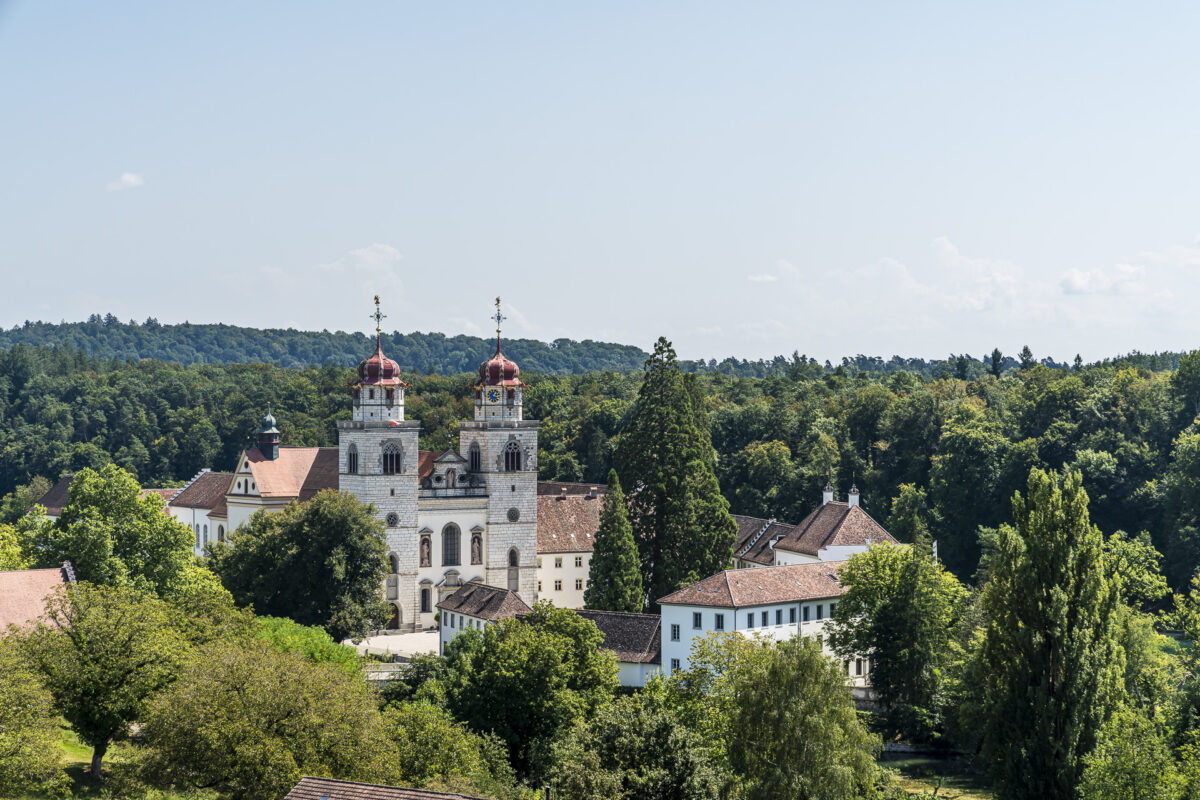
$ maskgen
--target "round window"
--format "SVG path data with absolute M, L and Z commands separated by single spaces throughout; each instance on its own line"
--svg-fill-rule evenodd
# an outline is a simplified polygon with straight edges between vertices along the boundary
M 520 518 L 520 511 L 515 507 L 513 507 L 508 510 L 507 515 L 507 519 L 511 522 L 517 522 Z
M 393 512 L 386 515 L 386 523 L 388 527 L 394 527 L 398 526 L 399 520 L 397 514 Z

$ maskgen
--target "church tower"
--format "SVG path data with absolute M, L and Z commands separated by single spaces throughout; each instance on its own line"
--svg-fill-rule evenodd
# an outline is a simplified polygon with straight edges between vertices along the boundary
M 352 403 L 352 420 L 338 422 L 339 446 L 339 488 L 358 497 L 361 502 L 373 504 L 378 518 L 385 523 L 389 552 L 389 572 L 385 589 L 387 600 L 396 610 L 391 627 L 410 629 L 416 619 L 418 605 L 417 584 L 418 555 L 417 550 L 419 440 L 420 422 L 404 420 L 404 394 L 409 385 L 401 379 L 399 365 L 383 354 L 381 343 L 381 323 L 384 318 L 375 295 L 376 348 L 374 353 L 358 365 L 356 380 L 349 386 Z
M 518 365 L 502 354 L 501 324 L 504 319 L 496 298 L 496 353 L 480 365 L 475 386 L 474 420 L 459 422 L 461 453 L 471 474 L 483 480 L 488 497 L 485 583 L 494 586 L 513 589 L 531 606 L 537 599 L 536 574 L 537 524 L 537 458 L 539 421 L 523 419 L 522 394 L 526 385 L 520 380 Z

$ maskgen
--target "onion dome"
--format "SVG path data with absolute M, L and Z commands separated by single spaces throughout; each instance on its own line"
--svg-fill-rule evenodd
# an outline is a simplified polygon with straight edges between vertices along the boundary
M 260 421 L 260 425 L 259 434 L 278 434 L 277 421 L 268 407 L 268 411 Z
M 525 385 L 519 380 L 519 368 L 517 364 L 503 355 L 497 341 L 497 349 L 495 354 L 489 359 L 480 364 L 478 371 L 480 386 L 497 386 L 512 387 Z
M 382 351 L 380 339 L 377 335 L 377 345 L 375 353 L 370 357 L 360 362 L 357 372 L 360 385 L 375 386 L 408 386 L 399 376 L 400 368 L 397 362 L 385 356 Z

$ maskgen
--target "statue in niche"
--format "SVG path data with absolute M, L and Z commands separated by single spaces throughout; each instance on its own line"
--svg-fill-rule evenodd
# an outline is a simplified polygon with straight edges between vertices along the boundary
M 420 565 L 423 567 L 427 567 L 431 566 L 431 547 L 429 537 L 422 537 L 420 545 Z
M 477 534 L 472 537 L 471 550 L 471 564 L 482 564 L 481 537 Z

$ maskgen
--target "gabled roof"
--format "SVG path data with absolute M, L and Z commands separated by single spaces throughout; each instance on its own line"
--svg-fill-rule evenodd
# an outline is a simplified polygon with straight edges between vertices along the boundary
M 464 458 L 451 448 L 435 456 L 434 461 L 438 463 L 465 463 L 466 459 Z
M 24 627 L 35 621 L 45 612 L 46 600 L 56 588 L 68 582 L 65 568 L 58 568 L 9 571 L 0 572 L 0 636 L 6 631 L 9 625 Z
M 837 579 L 837 572 L 845 562 L 814 562 L 812 563 L 724 571 L 659 599 L 659 604 L 688 605 L 735 608 L 793 602 L 837 597 L 844 591 Z
M 338 447 L 280 447 L 278 459 L 269 460 L 255 446 L 244 453 L 260 497 L 269 498 L 296 498 L 301 501 L 306 501 L 323 489 L 338 489 Z
M 887 531 L 858 505 L 851 506 L 843 502 L 828 502 L 814 510 L 790 532 L 775 544 L 774 548 L 816 556 L 821 549 L 833 546 L 863 545 L 880 542 L 898 543 Z
M 418 480 L 422 480 L 426 477 L 432 474 L 434 461 L 437 454 L 432 451 L 425 451 L 423 450 L 418 452 Z
M 733 515 L 738 527 L 734 553 L 735 557 L 758 564 L 769 566 L 774 564 L 774 556 L 771 544 L 775 539 L 789 535 L 796 527 L 770 519 L 764 519 L 737 515 Z
M 69 493 L 74 477 L 72 473 L 63 477 L 36 503 L 46 508 L 47 516 L 60 517 L 63 509 L 69 501 Z M 140 490 L 140 497 L 155 495 L 167 503 L 182 490 L 176 488 L 145 488 Z
M 537 550 L 538 554 L 547 553 L 592 552 L 595 533 L 598 529 L 603 501 L 602 496 L 570 495 L 564 496 L 538 495 L 537 500 Z
M 605 637 L 602 647 L 614 651 L 618 661 L 629 663 L 661 663 L 661 616 L 656 615 L 581 609 L 577 613 L 593 622 Z
M 491 621 L 518 616 L 533 611 L 515 592 L 473 581 L 465 584 L 452 594 L 437 604 L 437 608 Z
M 455 793 L 446 793 L 412 788 L 396 787 L 306 776 L 286 796 L 283 800 L 480 800 L 479 798 Z
M 170 502 L 171 506 L 212 510 L 222 503 L 233 478 L 233 473 L 219 472 L 205 470 L 196 476 L 184 489 L 179 491 Z

